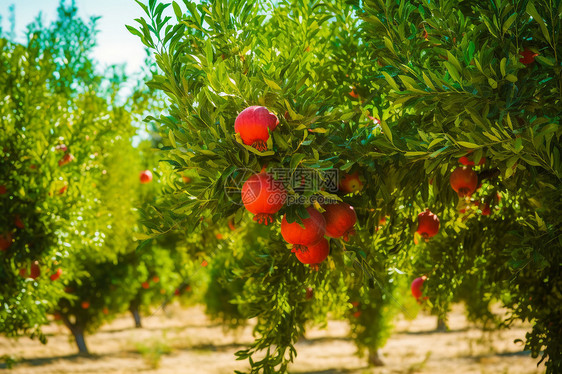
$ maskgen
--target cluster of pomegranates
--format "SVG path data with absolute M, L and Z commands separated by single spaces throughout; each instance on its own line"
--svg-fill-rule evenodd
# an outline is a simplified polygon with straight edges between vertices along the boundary
M 286 242 L 293 245 L 292 251 L 300 262 L 310 265 L 314 269 L 318 269 L 319 264 L 325 260 L 329 254 L 329 243 L 325 236 L 333 238 L 342 238 L 347 241 L 350 235 L 354 233 L 353 228 L 357 219 L 353 207 L 344 202 L 323 205 L 324 213 L 321 213 L 312 206 L 307 207 L 308 217 L 299 222 L 289 222 L 284 214 L 281 223 L 281 234 Z M 267 225 L 273 222 L 273 216 L 286 204 L 287 192 L 284 186 L 264 170 L 258 174 L 253 175 L 246 180 L 242 188 L 242 201 L 246 209 L 254 215 L 254 221 Z
M 323 205 L 324 213 L 320 212 L 311 205 L 306 209 L 308 217 L 299 222 L 289 222 L 284 214 L 281 223 L 281 235 L 287 243 L 292 244 L 292 251 L 300 262 L 310 265 L 314 269 L 318 269 L 319 265 L 326 259 L 330 251 L 329 241 L 324 237 L 349 239 L 349 235 L 354 233 L 353 228 L 357 219 L 354 209 L 349 204 L 342 202 L 334 204 Z M 241 193 L 242 201 L 246 209 L 254 215 L 254 221 L 267 225 L 274 222 L 273 216 L 287 203 L 287 191 L 282 183 L 274 179 L 264 168 L 260 173 L 250 176 L 243 185 Z M 239 134 L 244 144 L 249 145 L 260 151 L 266 150 L 270 132 L 274 131 L 279 123 L 277 117 L 266 108 L 258 106 L 252 106 L 243 110 L 235 120 L 235 132 Z M 347 193 L 358 191 L 362 186 L 357 176 L 353 175 L 347 180 L 342 181 L 342 185 Z

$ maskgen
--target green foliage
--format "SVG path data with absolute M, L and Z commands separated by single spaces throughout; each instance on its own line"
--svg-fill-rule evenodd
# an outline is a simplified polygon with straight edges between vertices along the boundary
M 147 221 L 150 237 L 173 228 L 211 227 L 200 217 L 210 217 L 213 224 L 245 220 L 239 198 L 226 192 L 245 181 L 241 169 L 285 168 L 292 174 L 303 170 L 315 174 L 336 168 L 342 173 L 358 172 L 365 184 L 362 191 L 352 196 L 336 196 L 315 186 L 301 193 L 289 188 L 290 196 L 309 199 L 320 195 L 345 200 L 355 207 L 358 215 L 358 236 L 348 243 L 331 240 L 331 256 L 318 274 L 308 274 L 288 251 L 275 226 L 264 233 L 250 225 L 242 225 L 247 233 L 236 243 L 245 243 L 221 277 L 244 284 L 237 302 L 240 314 L 258 318 L 256 342 L 238 357 L 250 359 L 252 372 L 284 371 L 295 354 L 293 346 L 309 316 L 301 301 L 303 284 L 323 285 L 315 297 L 326 298 L 322 311 L 343 309 L 336 302 L 342 293 L 360 296 L 375 319 L 359 318 L 354 333 L 359 347 L 378 348 L 384 341 L 388 316 L 393 313 L 392 285 L 425 273 L 431 275 L 425 291 L 435 312 L 444 314 L 453 300 L 480 300 L 469 312 L 474 320 L 490 318 L 488 301 L 500 298 L 517 319 L 531 320 L 534 326 L 526 341 L 534 356 L 544 351 L 548 373 L 560 370 L 560 315 L 559 272 L 561 264 L 560 163 L 560 18 L 559 5 L 544 1 L 518 2 L 505 0 L 473 3 L 455 0 L 439 2 L 370 0 L 362 2 L 281 1 L 276 3 L 219 1 L 172 3 L 176 22 L 162 15 L 168 4 L 151 1 L 143 7 L 149 19 L 138 19 L 139 28 L 128 27 L 155 55 L 160 72 L 148 84 L 166 94 L 170 103 L 166 114 L 148 119 L 161 125 L 162 147 L 170 173 L 196 172 L 196 181 L 186 186 L 167 177 L 165 194 L 157 203 L 152 218 Z M 263 153 L 245 145 L 234 135 L 233 124 L 238 113 L 249 105 L 264 105 L 281 120 Z M 476 163 L 485 157 L 487 162 L 476 168 L 482 187 L 472 195 L 472 201 L 459 200 L 449 184 L 449 175 L 458 164 L 458 158 L 470 154 Z M 428 207 L 441 218 L 440 235 L 415 248 L 412 239 L 418 213 Z M 538 53 L 533 63 L 520 62 L 524 48 Z M 280 213 L 294 217 L 302 207 L 284 207 Z M 364 282 L 357 284 L 348 273 L 354 267 Z M 484 204 L 492 205 L 492 216 L 481 215 Z M 266 350 L 265 358 L 254 362 L 253 353 Z M 379 219 L 389 215 L 389 223 L 379 230 Z M 493 202 L 497 192 L 505 196 L 500 205 Z M 479 207 L 459 214 L 466 204 Z M 237 284 L 227 292 L 240 292 Z

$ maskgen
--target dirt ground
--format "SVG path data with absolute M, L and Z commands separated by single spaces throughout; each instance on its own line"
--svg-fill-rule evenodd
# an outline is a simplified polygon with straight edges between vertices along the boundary
M 174 373 L 213 374 L 233 373 L 235 369 L 242 370 L 248 367 L 247 361 L 235 361 L 234 352 L 245 347 L 252 340 L 250 327 L 236 333 L 227 332 L 207 319 L 200 308 L 182 309 L 175 305 L 167 308 L 167 316 L 161 311 L 143 320 L 144 328 L 135 330 L 131 316 L 125 315 L 105 326 L 95 335 L 87 336 L 87 343 L 93 355 L 89 358 L 77 356 L 74 344 L 64 326 L 52 324 L 45 329 L 49 337 L 47 346 L 23 337 L 17 341 L 0 338 L 0 357 L 4 355 L 16 360 L 12 369 L 3 371 L 15 374 L 90 373 L 116 374 L 121 373 L 145 373 L 170 374 Z M 512 342 L 518 338 L 524 339 L 526 325 L 499 332 L 485 333 L 470 326 L 463 315 L 461 307 L 456 307 L 449 317 L 449 333 L 435 332 L 436 317 L 420 314 L 414 321 L 397 320 L 395 332 L 381 351 L 385 366 L 376 368 L 368 368 L 365 359 L 357 358 L 355 346 L 347 337 L 348 327 L 345 322 L 339 321 L 330 322 L 327 329 L 308 331 L 305 338 L 297 344 L 298 357 L 291 368 L 291 373 L 332 374 L 395 374 L 399 373 L 466 374 L 525 374 L 544 373 L 544 365 L 537 368 L 536 361 L 527 354 L 521 352 L 521 346 Z M 0 364 L 0 370 L 5 368 L 6 364 Z

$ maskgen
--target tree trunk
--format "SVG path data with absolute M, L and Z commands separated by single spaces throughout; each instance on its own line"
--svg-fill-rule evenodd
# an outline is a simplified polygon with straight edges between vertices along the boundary
M 437 321 L 437 325 L 436 330 L 439 331 L 444 332 L 448 331 L 448 327 L 445 319 L 441 317 L 438 317 Z
M 141 318 L 140 315 L 138 308 L 131 306 L 130 309 L 129 309 L 134 319 L 136 328 L 142 328 Z
M 77 345 L 79 350 L 79 354 L 84 355 L 89 355 L 89 352 L 87 347 L 86 344 L 84 336 L 84 330 L 81 328 L 74 328 L 72 331 L 73 334 Z
M 384 363 L 381 358 L 378 349 L 369 349 L 369 352 L 368 363 L 373 366 L 384 366 Z
M 72 323 L 69 318 L 69 316 L 64 313 L 60 312 L 61 317 L 63 322 L 73 335 L 79 351 L 79 355 L 90 355 L 85 341 L 84 332 L 84 327 L 76 322 L 77 323 Z

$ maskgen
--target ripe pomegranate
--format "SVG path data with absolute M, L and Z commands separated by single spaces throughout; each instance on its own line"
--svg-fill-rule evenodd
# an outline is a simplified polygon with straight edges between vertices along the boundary
M 245 207 L 249 212 L 254 214 L 254 221 L 267 225 L 273 222 L 272 215 L 276 213 L 282 208 L 286 201 L 287 195 L 286 190 L 280 182 L 274 180 L 272 176 L 264 171 L 260 173 L 252 175 L 244 184 L 242 188 L 242 201 Z
M 208 266 L 208 262 L 205 260 L 203 260 L 201 264 L 202 267 L 207 267 Z
M 440 221 L 439 223 L 439 218 L 428 209 L 425 210 L 425 211 L 418 214 L 418 227 L 416 232 L 422 236 L 426 240 L 434 236 L 438 233 L 439 229 Z
M 307 301 L 308 300 L 310 299 L 314 296 L 314 292 L 313 288 L 309 287 L 307 287 L 306 289 L 306 293 L 305 297 Z
M 477 189 L 478 185 L 478 175 L 470 167 L 465 166 L 461 167 L 457 167 L 450 176 L 450 182 L 451 186 L 456 193 L 462 198 L 463 197 L 471 196 L 473 192 Z
M 5 185 L 0 185 L 0 195 L 2 195 L 7 193 L 7 189 Z
M 35 261 L 31 264 L 30 269 L 30 278 L 35 279 L 39 277 L 40 275 L 40 269 L 38 261 Z
M 279 123 L 277 116 L 269 111 L 268 109 L 262 106 L 250 106 L 242 111 L 236 118 L 234 128 L 236 133 L 240 134 L 240 136 L 244 144 L 249 145 L 258 150 L 263 151 L 267 150 L 267 142 L 269 138 L 269 131 L 273 132 Z
M 352 89 L 349 93 L 350 96 L 354 98 L 358 98 L 358 94 L 356 93 L 355 88 L 352 88 Z
M 62 269 L 60 268 L 58 268 L 55 273 L 50 276 L 50 280 L 53 281 L 57 281 L 55 280 L 59 279 L 62 274 Z
M 306 209 L 310 217 L 302 220 L 303 227 L 297 222 L 289 223 L 286 218 L 286 214 L 283 218 L 281 224 L 281 233 L 285 241 L 293 245 L 293 252 L 300 250 L 306 250 L 308 246 L 316 243 L 323 238 L 326 230 L 326 222 L 322 214 L 320 214 L 312 205 Z
M 471 160 L 466 156 L 461 156 L 463 157 L 459 158 L 459 162 L 463 165 L 468 166 L 474 166 L 475 164 L 475 162 Z M 478 164 L 479 166 L 484 164 L 486 162 L 486 158 L 482 156 Z
M 489 216 L 491 214 L 491 210 L 489 204 L 487 203 L 486 202 L 482 208 L 482 215 L 485 216 Z
M 27 278 L 27 270 L 24 268 L 23 268 L 19 270 L 19 275 L 24 278 Z
M 145 281 L 144 283 L 143 281 L 141 285 L 143 289 L 148 289 L 150 287 L 149 282 Z
M 180 295 L 180 290 L 179 289 L 175 289 L 174 294 L 175 295 L 177 296 Z
M 294 250 L 295 254 L 297 258 L 301 263 L 310 265 L 312 269 L 317 271 L 319 269 L 319 265 L 328 257 L 330 251 L 328 239 L 322 238 L 312 245 L 308 245 L 307 249 Z
M 102 309 L 102 313 L 105 315 L 108 315 L 109 311 L 107 307 L 105 307 Z
M 61 160 L 58 161 L 58 165 L 61 166 L 63 166 L 73 161 L 74 160 L 74 156 L 72 154 L 68 153 L 66 153 Z
M 183 182 L 187 184 L 191 182 L 191 178 L 187 176 L 182 176 L 182 178 Z
M 13 238 L 10 232 L 6 232 L 2 234 L 0 234 L 0 251 L 5 251 L 11 246 Z
M 84 309 L 88 309 L 90 306 L 90 302 L 88 301 L 85 301 L 81 302 L 81 307 Z
M 423 284 L 427 278 L 426 276 L 415 278 L 411 285 L 411 290 L 413 297 L 417 300 L 421 297 L 423 293 L 422 290 Z
M 152 280 L 154 283 L 158 283 L 160 280 L 161 279 L 157 276 L 153 276 Z
M 359 177 L 358 171 L 352 174 L 346 174 L 342 180 L 340 180 L 340 184 L 339 188 L 344 194 L 354 193 L 362 190 L 363 184 Z
M 54 316 L 54 320 L 57 321 L 61 320 L 62 318 L 61 314 L 59 313 L 54 313 L 53 316 Z
M 145 170 L 140 173 L 140 183 L 142 184 L 146 184 L 152 181 L 153 176 L 150 170 Z
M 234 222 L 234 218 L 233 220 L 232 218 L 228 220 L 228 226 L 231 231 L 235 231 L 236 229 L 235 223 Z
M 326 236 L 333 238 L 338 238 L 342 237 L 344 241 L 348 241 L 349 235 L 353 235 L 355 231 L 353 228 L 357 220 L 357 217 L 354 208 L 350 205 L 344 202 L 337 202 L 339 203 L 324 205 L 325 212 L 323 214 L 326 224 Z
M 538 53 L 536 53 L 528 49 L 524 49 L 526 50 L 519 52 L 519 53 L 522 57 L 518 60 L 522 63 L 526 65 L 530 65 L 531 64 L 535 61 L 535 57 L 538 56 Z
M 16 214 L 14 220 L 14 224 L 17 228 L 24 229 L 25 227 L 25 226 L 19 215 Z

